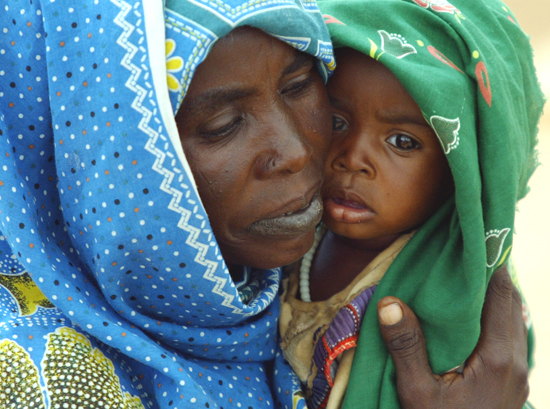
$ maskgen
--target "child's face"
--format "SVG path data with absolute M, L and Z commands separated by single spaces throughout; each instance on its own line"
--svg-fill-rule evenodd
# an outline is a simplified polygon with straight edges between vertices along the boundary
M 437 136 L 425 120 L 419 107 L 391 71 L 380 63 L 354 50 L 342 49 L 337 53 L 338 69 L 327 85 L 333 112 L 333 136 L 326 164 L 326 177 L 322 191 L 325 210 L 323 219 L 328 228 L 335 233 L 353 239 L 387 239 L 420 225 L 440 206 L 453 190 L 453 182 L 450 169 Z

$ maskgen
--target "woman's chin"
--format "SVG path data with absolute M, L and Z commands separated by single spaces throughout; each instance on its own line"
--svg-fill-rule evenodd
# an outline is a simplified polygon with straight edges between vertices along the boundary
M 280 267 L 293 263 L 303 257 L 311 247 L 314 241 L 315 229 L 313 229 L 293 237 L 254 237 L 240 242 L 238 246 L 229 246 L 219 243 L 221 251 L 227 265 L 246 265 L 254 268 L 269 269 Z

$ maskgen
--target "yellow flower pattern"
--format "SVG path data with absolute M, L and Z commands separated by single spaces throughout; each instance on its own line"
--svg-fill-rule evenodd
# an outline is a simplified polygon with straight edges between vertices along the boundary
M 175 92 L 180 92 L 182 88 L 180 83 L 174 74 L 182 70 L 184 65 L 183 59 L 178 56 L 171 56 L 174 52 L 176 47 L 176 42 L 172 39 L 167 39 L 165 43 L 166 51 L 165 53 L 166 57 L 167 81 L 169 90 Z
M 54 306 L 46 297 L 36 285 L 28 273 L 28 272 L 22 273 L 24 274 L 12 275 L 0 274 L 0 285 L 4 286 L 12 295 L 14 297 L 18 304 L 21 316 L 26 316 L 34 314 L 40 306 L 44 308 L 54 308 Z
M 96 407 L 103 407 L 113 409 L 145 409 L 138 397 L 122 391 L 119 378 L 115 373 L 112 362 L 99 350 L 93 347 L 87 338 L 73 329 L 66 327 L 62 327 L 47 336 L 46 350 L 42 362 L 42 371 L 46 385 L 46 390 L 51 408 L 75 408 L 82 409 Z M 47 408 L 41 388 L 39 372 L 26 350 L 13 340 L 5 339 L 0 342 L 0 408 Z
M 100 350 L 92 347 L 90 341 L 83 335 L 68 327 L 62 327 L 49 334 L 45 356 L 42 364 L 52 407 L 80 407 L 84 408 L 97 407 L 105 407 L 125 409 L 131 409 L 144 408 L 139 399 L 122 392 L 119 380 L 115 373 L 112 362 L 104 356 Z
M 0 343 L 0 408 L 35 408 L 39 409 L 46 408 L 43 395 L 40 387 L 38 367 L 36 367 L 27 351 L 15 342 L 4 338 Z

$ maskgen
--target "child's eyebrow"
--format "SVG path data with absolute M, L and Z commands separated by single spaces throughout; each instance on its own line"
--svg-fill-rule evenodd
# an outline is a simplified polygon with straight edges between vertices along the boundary
M 337 109 L 345 111 L 347 109 L 347 105 L 345 102 L 334 97 L 329 95 L 329 101 L 330 105 Z
M 390 110 L 380 111 L 380 110 L 375 113 L 376 117 L 379 121 L 390 124 L 396 124 L 401 125 L 406 124 L 410 124 L 422 126 L 425 126 L 431 129 L 430 125 L 426 121 L 422 115 L 415 114 L 410 112 L 405 112 L 398 110 Z

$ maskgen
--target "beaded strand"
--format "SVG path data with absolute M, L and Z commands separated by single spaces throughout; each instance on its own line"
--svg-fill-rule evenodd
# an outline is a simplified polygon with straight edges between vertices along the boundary
M 300 281 L 299 285 L 301 298 L 303 302 L 311 302 L 310 288 L 309 283 L 309 278 L 311 266 L 312 261 L 315 254 L 318 246 L 324 234 L 324 230 L 325 230 L 323 225 L 319 225 L 315 232 L 315 236 L 313 244 L 309 251 L 303 256 L 300 267 Z

